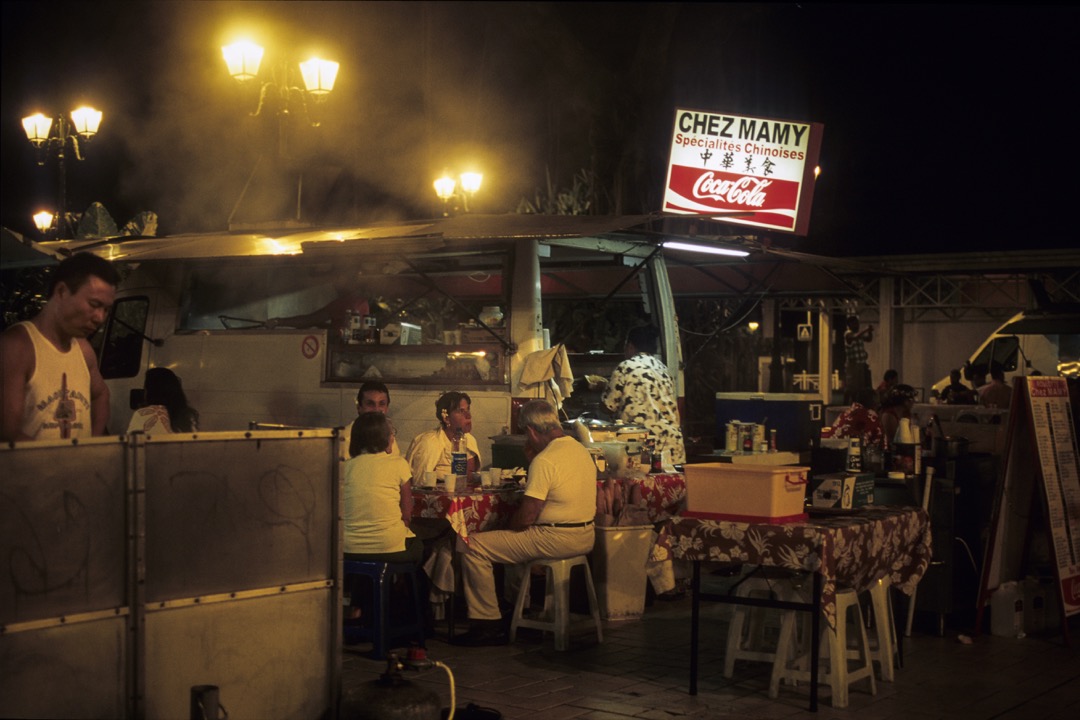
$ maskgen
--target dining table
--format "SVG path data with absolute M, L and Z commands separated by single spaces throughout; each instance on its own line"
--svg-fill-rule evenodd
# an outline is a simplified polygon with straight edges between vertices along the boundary
M 515 481 L 493 486 L 465 485 L 452 488 L 436 487 L 432 488 L 416 486 L 412 488 L 413 506 L 411 515 L 413 519 L 446 520 L 454 532 L 454 543 L 438 542 L 422 567 L 430 580 L 429 598 L 435 618 L 442 619 L 446 600 L 452 601 L 447 617 L 449 635 L 454 635 L 454 612 L 453 602 L 456 586 L 456 575 L 454 557 L 460 543 L 467 546 L 471 533 L 505 528 L 514 512 L 521 503 L 524 486 Z
M 806 519 L 787 523 L 739 522 L 685 514 L 671 518 L 666 525 L 674 558 L 692 562 L 691 648 L 689 693 L 697 695 L 700 606 L 701 600 L 811 612 L 810 711 L 817 711 L 821 619 L 834 628 L 837 621 L 835 596 L 838 588 L 865 591 L 887 576 L 895 588 L 910 596 L 928 569 L 932 554 L 930 521 L 927 512 L 920 507 L 870 506 L 844 510 L 812 509 Z M 811 574 L 812 589 L 808 603 L 736 596 L 732 593 L 702 593 L 701 588 L 701 565 L 704 561 L 729 566 L 744 564 L 775 567 Z
M 413 518 L 445 519 L 463 542 L 468 543 L 469 534 L 479 531 L 504 528 L 523 498 L 523 486 L 514 482 L 490 487 L 472 486 L 458 490 L 446 490 L 439 488 L 413 487 Z

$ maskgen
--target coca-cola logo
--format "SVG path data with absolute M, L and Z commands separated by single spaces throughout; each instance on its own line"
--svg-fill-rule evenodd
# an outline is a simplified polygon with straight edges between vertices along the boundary
M 767 194 L 765 190 L 772 184 L 772 180 L 743 176 L 735 180 L 716 178 L 713 171 L 703 173 L 695 182 L 692 191 L 695 198 L 700 199 L 707 198 L 737 205 L 753 207 L 763 207 Z

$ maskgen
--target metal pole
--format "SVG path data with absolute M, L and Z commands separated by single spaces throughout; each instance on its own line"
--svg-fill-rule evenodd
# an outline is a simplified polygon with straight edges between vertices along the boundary
M 58 165 L 58 200 L 57 239 L 68 239 L 74 236 L 70 231 L 70 225 L 66 205 L 66 180 L 65 153 L 68 133 L 69 131 L 65 115 L 60 115 L 58 127 L 59 141 L 57 157 Z

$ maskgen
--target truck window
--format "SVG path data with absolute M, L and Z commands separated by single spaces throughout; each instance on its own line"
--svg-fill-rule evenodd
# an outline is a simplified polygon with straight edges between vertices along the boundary
M 996 338 L 981 351 L 970 363 L 974 366 L 983 366 L 988 370 L 995 364 L 1000 365 L 1004 372 L 1011 372 L 1016 370 L 1018 357 L 1019 339 L 1015 336 L 1006 336 Z
M 994 341 L 992 358 L 990 368 L 995 364 L 999 365 L 1004 372 L 1012 372 L 1016 370 L 1018 366 L 1018 358 L 1019 338 L 1015 336 L 999 337 Z
M 99 363 L 102 375 L 106 379 L 135 377 L 140 372 L 143 340 L 148 317 L 149 299 L 143 295 L 120 299 L 114 304 L 99 349 Z

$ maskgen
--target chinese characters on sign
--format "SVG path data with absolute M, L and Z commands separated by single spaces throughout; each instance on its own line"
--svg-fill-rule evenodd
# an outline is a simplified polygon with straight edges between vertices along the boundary
M 805 235 L 808 227 L 813 187 L 813 170 L 817 163 L 823 129 L 822 124 L 793 122 L 773 119 L 732 116 L 707 112 L 678 109 L 676 113 L 663 209 L 668 212 L 692 214 L 740 213 L 725 220 L 730 222 Z

